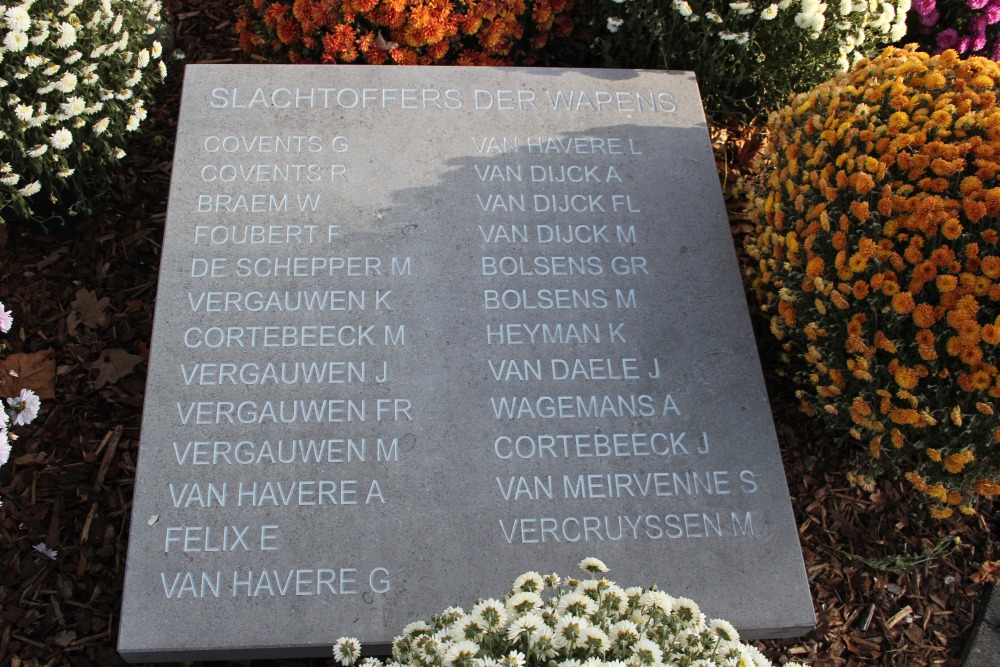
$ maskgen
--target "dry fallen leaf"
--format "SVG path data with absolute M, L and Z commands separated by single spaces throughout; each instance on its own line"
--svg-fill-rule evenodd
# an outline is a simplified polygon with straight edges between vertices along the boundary
M 986 561 L 981 564 L 978 571 L 972 574 L 970 578 L 973 582 L 980 584 L 986 582 L 994 583 L 1000 579 L 1000 561 Z
M 99 370 L 95 385 L 98 389 L 109 383 L 115 383 L 120 379 L 130 374 L 135 366 L 144 360 L 143 356 L 131 354 L 122 349 L 111 349 L 103 352 L 98 360 L 91 364 L 91 369 Z
M 43 451 L 26 454 L 13 459 L 13 463 L 17 465 L 41 465 L 46 463 L 47 459 L 47 453 Z
M 3 385 L 0 389 L 0 395 L 7 397 L 17 395 L 23 388 L 32 389 L 41 399 L 54 399 L 56 370 L 53 350 L 44 350 L 39 352 L 11 354 L 0 361 L 0 376 L 3 380 Z M 18 376 L 10 376 L 8 371 L 14 371 Z
M 79 313 L 80 319 L 83 324 L 93 329 L 103 326 L 107 323 L 107 316 L 105 312 L 110 300 L 106 297 L 98 300 L 95 292 L 82 288 L 76 292 L 76 299 L 71 304 L 72 308 Z

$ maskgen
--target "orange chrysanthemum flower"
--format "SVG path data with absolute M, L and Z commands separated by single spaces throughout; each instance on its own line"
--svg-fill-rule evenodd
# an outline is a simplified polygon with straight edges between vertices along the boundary
M 968 450 L 964 450 L 960 453 L 948 455 L 943 462 L 944 468 L 949 472 L 955 474 L 959 473 L 968 463 L 972 462 L 975 458 L 972 452 Z
M 995 314 L 1000 295 L 1000 122 L 994 83 L 1000 81 L 1000 65 L 986 60 L 969 66 L 952 52 L 934 56 L 890 48 L 881 55 L 799 97 L 772 120 L 767 174 L 762 174 L 753 201 L 766 205 L 750 209 L 759 234 L 746 242 L 747 252 L 764 273 L 754 286 L 787 355 L 805 367 L 790 374 L 812 388 L 800 396 L 806 408 L 852 439 L 867 442 L 871 457 L 887 458 L 911 471 L 910 482 L 945 506 L 937 510 L 942 516 L 958 506 L 963 516 L 974 512 L 973 502 L 985 486 L 972 493 L 970 475 L 992 480 L 1000 477 L 996 464 L 979 449 L 1000 440 L 991 411 L 1000 399 L 1000 319 Z M 791 312 L 780 301 L 795 303 L 794 319 L 773 316 Z M 963 442 L 959 452 L 938 443 Z
M 912 295 L 908 292 L 900 292 L 893 296 L 891 301 L 893 309 L 900 315 L 907 315 L 914 311 L 915 305 Z
M 927 304 L 917 304 L 912 311 L 913 322 L 919 327 L 924 328 L 929 328 L 933 326 L 936 320 L 936 315 L 933 308 Z

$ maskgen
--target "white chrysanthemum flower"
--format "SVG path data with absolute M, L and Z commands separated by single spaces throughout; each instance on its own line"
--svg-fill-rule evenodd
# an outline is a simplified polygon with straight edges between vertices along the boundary
M 122 149 L 121 150 L 120 148 L 115 150 L 114 157 L 117 159 L 121 159 L 125 157 L 126 156 L 126 152 Z
M 100 135 L 104 133 L 107 129 L 109 125 L 109 118 L 102 118 L 93 125 L 93 130 L 95 135 Z
M 561 649 L 572 650 L 580 646 L 582 642 L 584 629 L 590 624 L 586 619 L 570 614 L 560 617 L 553 631 L 554 635 L 553 642 L 556 648 Z
M 417 653 L 425 657 L 430 663 L 439 662 L 443 656 L 443 652 L 446 647 L 443 642 L 451 642 L 450 638 L 440 632 L 436 632 L 432 635 L 422 635 L 417 637 L 414 643 Z
M 699 606 L 692 599 L 681 597 L 673 600 L 674 610 L 674 614 L 686 621 L 699 619 L 702 615 Z
M 19 189 L 18 192 L 20 195 L 26 197 L 31 196 L 37 193 L 41 190 L 41 185 L 40 181 L 34 181 Z M 9 401 L 14 399 L 8 399 Z
M 31 69 L 35 68 L 39 66 L 43 63 L 43 59 L 40 56 L 33 54 L 26 56 L 24 62 L 25 66 Z
M 583 639 L 581 643 L 588 651 L 593 653 L 602 654 L 606 652 L 610 646 L 609 638 L 605 632 L 595 625 L 590 625 L 584 629 Z
M 66 48 L 76 43 L 77 39 L 77 34 L 76 30 L 72 24 L 63 21 L 58 27 L 60 35 L 55 44 L 58 48 Z
M 544 582 L 543 578 L 538 572 L 532 571 L 528 571 L 518 576 L 514 581 L 511 589 L 515 591 L 538 592 L 544 589 Z
M 508 627 L 507 636 L 509 641 L 514 642 L 520 639 L 526 639 L 530 638 L 531 634 L 542 627 L 547 627 L 541 616 L 535 613 L 527 613 L 513 620 Z
M 443 626 L 448 626 L 460 620 L 466 616 L 465 610 L 460 606 L 448 606 L 439 616 L 439 621 Z
M 443 659 L 444 665 L 447 667 L 454 665 L 461 667 L 471 667 L 476 656 L 480 649 L 479 645 L 472 641 L 463 640 L 454 643 L 446 650 Z
M 543 604 L 542 598 L 536 592 L 517 592 L 508 599 L 505 604 L 508 614 L 515 615 L 519 615 L 540 609 Z
M 63 76 L 56 84 L 56 88 L 62 92 L 68 93 L 74 91 L 78 82 L 77 77 L 73 73 L 67 72 Z
M 61 128 L 52 134 L 49 140 L 54 149 L 61 150 L 67 148 L 72 142 L 72 134 L 67 128 Z
M 45 153 L 48 149 L 48 146 L 45 144 L 38 144 L 28 151 L 27 152 L 28 157 L 39 157 Z
M 625 593 L 628 598 L 638 600 L 644 592 L 642 588 L 637 586 L 633 586 L 625 588 Z
M 582 571 L 592 573 L 605 573 L 609 571 L 609 569 L 605 563 L 599 559 L 594 557 L 589 557 L 582 559 L 578 566 Z
M 336 660 L 345 665 L 351 665 L 360 658 L 361 646 L 359 640 L 352 637 L 342 637 L 338 639 L 333 648 L 333 654 Z
M 722 17 L 717 13 L 713 10 L 706 11 L 705 17 L 709 20 L 716 23 L 722 23 L 723 21 Z
M 578 616 L 589 616 L 597 611 L 597 604 L 589 597 L 580 593 L 574 592 L 562 596 L 559 600 L 556 608 L 559 613 L 567 613 Z
M 75 168 L 66 168 L 68 169 L 63 169 L 57 172 L 57 176 L 60 178 L 67 178 L 75 173 Z
M 771 4 L 761 12 L 761 18 L 765 20 L 773 20 L 777 16 L 778 12 L 778 4 Z
M 11 446 L 9 442 L 7 427 L 2 427 L 0 430 L 0 467 L 8 461 L 11 450 Z
M 49 65 L 44 69 L 42 73 L 46 76 L 50 76 L 50 77 L 54 75 L 58 72 L 60 68 L 58 64 L 53 63 Z
M 613 645 L 624 648 L 630 647 L 641 638 L 641 634 L 636 624 L 629 620 L 622 620 L 610 626 L 608 630 L 609 639 Z
M 159 58 L 162 53 L 162 46 L 160 42 L 154 40 L 151 46 L 150 50 L 150 54 L 152 58 Z
M 423 621 L 415 621 L 405 626 L 403 630 L 403 635 L 412 635 L 425 634 L 431 630 L 431 626 L 427 623 Z
M 69 96 L 66 101 L 61 104 L 61 109 L 62 113 L 74 116 L 84 113 L 86 109 L 86 104 L 84 100 L 77 96 Z
M 135 115 L 131 115 L 126 124 L 126 131 L 134 131 L 139 128 L 140 123 L 140 119 Z
M 83 54 L 79 51 L 73 51 L 70 55 L 66 57 L 63 61 L 65 64 L 70 65 L 74 64 L 82 58 Z
M 473 618 L 477 619 L 486 629 L 494 629 L 502 627 L 506 624 L 507 618 L 507 612 L 503 603 L 495 599 L 488 599 L 479 602 L 474 606 L 471 612 Z
M 729 6 L 731 10 L 735 11 L 739 15 L 749 15 L 755 13 L 749 2 L 740 1 L 738 2 L 730 2 Z
M 739 33 L 734 33 L 727 31 L 723 31 L 719 33 L 719 38 L 724 41 L 735 41 L 739 37 Z
M 744 32 L 739 34 L 735 41 L 740 45 L 746 45 L 749 41 L 749 37 L 750 37 L 748 32 Z
M 720 636 L 724 640 L 732 642 L 738 642 L 740 638 L 739 634 L 735 627 L 730 623 L 722 619 L 712 619 L 708 625 L 708 629 Z
M 602 594 L 599 605 L 602 608 L 610 610 L 614 615 L 621 615 L 625 613 L 627 609 L 627 596 L 622 588 L 616 584 L 612 583 Z
M 905 22 L 899 22 L 892 25 L 889 34 L 889 40 L 893 42 L 899 42 L 907 33 L 907 27 Z
M 559 653 L 555 643 L 555 638 L 553 629 L 547 625 L 543 625 L 532 632 L 527 641 L 531 651 L 543 659 L 553 658 Z
M 524 654 L 520 651 L 512 650 L 498 662 L 501 667 L 524 667 L 526 663 Z
M 647 609 L 657 609 L 664 613 L 670 613 L 674 608 L 675 600 L 669 595 L 662 591 L 652 590 L 644 593 L 639 600 L 639 605 Z
M 747 667 L 772 667 L 772 663 L 754 646 L 747 644 L 741 645 L 741 664 L 746 664 Z
M 608 17 L 606 26 L 608 31 L 613 33 L 617 32 L 619 28 L 623 25 L 624 21 L 623 19 L 616 17 Z
M 50 121 L 52 117 L 45 112 L 45 104 L 41 103 L 38 107 L 35 116 L 27 123 L 32 127 L 40 127 Z
M 10 407 L 11 415 L 11 420 L 14 425 L 20 426 L 29 424 L 37 416 L 40 406 L 40 401 L 37 395 L 31 389 L 21 389 L 18 396 L 8 398 L 7 402 Z M 36 193 L 40 190 L 40 185 L 37 181 L 19 191 L 25 196 L 29 196 Z M 31 192 L 23 192 L 28 189 L 33 185 L 39 186 Z
M 644 667 L 657 667 L 662 664 L 663 654 L 660 646 L 650 639 L 643 637 L 632 646 L 632 660 L 629 662 L 634 662 Z
M 158 61 L 158 71 L 160 75 L 161 79 L 165 79 L 167 75 L 167 70 L 166 66 L 163 61 Z
M 11 52 L 19 52 L 25 49 L 29 42 L 27 35 L 22 31 L 15 31 L 17 30 L 8 32 L 4 39 L 4 47 Z
M 5 22 L 10 30 L 21 32 L 27 32 L 31 25 L 31 18 L 24 4 L 17 6 L 8 8 L 5 13 Z
M 18 104 L 14 109 L 15 116 L 20 120 L 27 121 L 31 119 L 34 113 L 34 108 L 30 105 Z
M 49 31 L 46 29 L 37 32 L 30 37 L 30 43 L 34 45 L 40 45 L 44 43 L 47 39 L 49 35 Z
M 672 5 L 673 9 L 679 13 L 682 17 L 686 18 L 691 16 L 693 12 L 689 4 L 686 0 L 673 0 Z
M 136 62 L 138 68 L 145 68 L 149 64 L 150 60 L 150 52 L 146 49 L 141 49 L 137 56 L 137 64 Z
M 472 616 L 464 616 L 451 626 L 449 634 L 454 641 L 468 640 L 479 642 L 487 630 L 480 620 Z
M 17 174 L 9 174 L 2 177 L 0 177 L 0 181 L 3 185 L 12 186 L 16 185 L 20 179 L 20 176 Z
M 120 32 L 122 28 L 123 22 L 123 15 L 118 14 L 115 18 L 113 23 L 111 27 L 111 31 L 116 34 Z

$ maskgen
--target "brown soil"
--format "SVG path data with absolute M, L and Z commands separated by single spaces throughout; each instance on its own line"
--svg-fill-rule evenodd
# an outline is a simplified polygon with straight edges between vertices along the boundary
M 7 360 L 34 374 L 24 384 L 48 394 L 37 422 L 22 430 L 9 463 L 0 470 L 0 601 L 0 664 L 16 667 L 123 665 L 115 649 L 145 377 L 183 62 L 247 62 L 235 45 L 233 3 L 216 0 L 167 0 L 178 46 L 187 58 L 172 65 L 169 81 L 160 90 L 142 132 L 131 140 L 122 169 L 111 179 L 112 193 L 94 214 L 49 233 L 14 223 L 0 233 L 0 299 L 14 314 L 16 324 L 7 338 Z M 774 660 L 781 656 L 824 667 L 847 665 L 958 665 L 995 555 L 991 532 L 998 525 L 993 507 L 982 507 L 981 515 L 966 523 L 931 521 L 901 484 L 885 481 L 869 494 L 846 483 L 846 453 L 837 449 L 816 423 L 800 413 L 785 384 L 772 374 L 776 352 L 764 331 L 759 340 L 819 623 L 817 629 L 804 638 L 759 644 Z M 754 145 L 745 132 L 735 129 L 718 135 L 732 156 L 730 179 L 745 168 Z M 734 211 L 733 230 L 737 243 L 750 230 Z M 254 661 L 258 665 L 326 664 L 318 661 Z M 40 542 L 59 552 L 54 561 L 32 548 Z

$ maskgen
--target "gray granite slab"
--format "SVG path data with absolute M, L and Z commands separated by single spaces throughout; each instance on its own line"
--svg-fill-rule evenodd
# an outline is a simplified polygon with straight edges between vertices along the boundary
M 1000 598 L 995 587 L 986 592 L 983 596 L 982 603 L 985 607 L 980 610 L 976 622 L 963 653 L 962 667 L 995 667 L 1000 650 Z
M 474 68 L 190 65 L 186 70 L 163 250 L 136 484 L 118 650 L 130 661 L 324 655 L 341 634 L 384 648 L 412 620 L 504 590 L 525 570 L 572 572 L 581 557 L 600 556 L 620 584 L 658 585 L 698 601 L 707 615 L 729 619 L 747 636 L 790 636 L 812 628 L 814 616 L 789 498 L 697 88 L 692 74 L 642 71 Z

